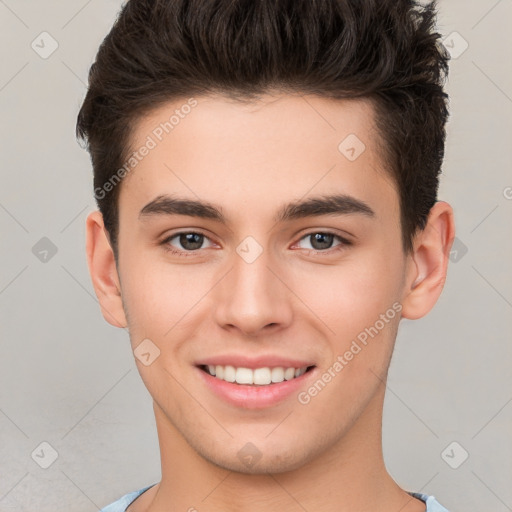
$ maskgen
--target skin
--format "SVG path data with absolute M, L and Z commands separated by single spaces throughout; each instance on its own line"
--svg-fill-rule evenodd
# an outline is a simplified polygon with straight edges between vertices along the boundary
M 96 210 L 87 217 L 87 257 L 91 277 L 105 319 L 114 326 L 129 328 L 132 350 L 148 337 L 161 352 L 149 367 L 134 359 L 153 401 L 161 455 L 162 480 L 132 503 L 128 512 L 161 512 L 194 510 L 263 512 L 268 510 L 333 512 L 364 511 L 423 512 L 426 505 L 400 488 L 385 469 L 382 451 L 381 424 L 386 379 L 400 318 L 419 319 L 431 310 L 442 291 L 455 230 L 452 209 L 445 201 L 434 204 L 426 228 L 415 236 L 412 254 L 402 251 L 397 188 L 381 162 L 371 103 L 365 100 L 332 100 L 313 96 L 266 95 L 259 101 L 244 105 L 219 96 L 197 97 L 198 104 L 123 180 L 119 200 L 119 260 L 117 266 L 101 214 Z M 397 302 L 402 309 L 308 404 L 300 404 L 295 394 L 274 406 L 256 411 L 233 406 L 213 394 L 199 378 L 194 362 L 201 358 L 222 354 L 273 354 L 314 361 L 317 378 L 348 350 L 357 335 L 372 325 Z M 276 223 L 273 218 L 285 203 L 336 192 L 347 194 L 367 203 L 376 214 L 372 217 L 360 214 L 322 215 Z M 140 209 L 162 193 L 208 202 L 221 208 L 228 223 L 182 215 L 153 215 L 139 218 Z M 152 131 L 186 100 L 163 105 L 139 121 L 132 138 L 132 148 L 140 147 Z M 181 231 L 205 234 L 203 246 L 182 257 L 167 251 L 161 241 Z M 337 148 L 348 134 L 356 134 L 367 148 L 355 161 L 349 161 Z M 262 246 L 262 254 L 249 265 L 235 250 L 250 235 Z M 347 246 L 334 236 L 331 248 L 312 251 L 311 234 L 331 232 L 353 242 Z M 250 441 L 262 455 L 254 467 L 247 467 L 236 454 Z M 166 245 L 186 253 L 177 236 Z

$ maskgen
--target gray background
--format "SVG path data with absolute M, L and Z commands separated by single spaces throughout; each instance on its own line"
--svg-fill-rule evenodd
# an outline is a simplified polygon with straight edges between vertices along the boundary
M 108 31 L 122 3 L 118 0 L 0 0 L 0 130 L 2 185 L 0 191 L 1 262 L 0 281 L 0 511 L 94 511 L 124 494 L 160 480 L 159 452 L 150 396 L 139 379 L 126 331 L 109 326 L 101 316 L 86 266 L 84 220 L 94 208 L 90 159 L 74 140 L 75 117 L 86 90 L 87 72 L 99 44 Z M 458 237 L 442 298 L 425 319 L 402 322 L 390 372 L 384 415 L 384 456 L 391 474 L 402 487 L 435 495 L 451 512 L 466 510 L 480 512 L 512 510 L 512 377 L 510 369 L 512 346 L 512 229 L 512 143 L 511 0 L 441 0 L 438 25 L 454 55 L 468 48 L 452 61 L 448 89 L 451 99 L 451 115 L 440 197 L 454 206 Z M 44 31 L 48 31 L 60 47 L 45 60 L 30 45 Z M 40 252 L 49 245 L 46 236 L 57 249 L 56 254 Z

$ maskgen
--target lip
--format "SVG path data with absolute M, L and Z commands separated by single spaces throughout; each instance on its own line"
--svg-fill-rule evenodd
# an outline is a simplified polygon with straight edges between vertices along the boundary
M 256 357 L 250 357 L 242 355 L 236 355 L 221 355 L 200 360 L 194 363 L 197 367 L 202 365 L 206 366 L 210 365 L 214 366 L 219 365 L 223 366 L 230 365 L 237 368 L 241 367 L 245 368 L 254 369 L 266 367 L 279 367 L 290 368 L 288 367 L 300 368 L 312 366 L 316 366 L 314 362 L 310 361 L 286 358 L 274 355 L 263 355 Z
M 313 367 L 301 376 L 279 383 L 275 383 L 267 385 L 247 385 L 232 383 L 217 378 L 202 369 L 198 366 L 194 367 L 209 390 L 226 402 L 239 408 L 250 409 L 262 409 L 271 407 L 283 401 L 290 396 L 306 385 L 306 382 L 316 374 L 316 367 Z M 305 366 L 314 366 L 312 365 L 302 364 L 302 366 L 294 366 L 298 368 Z M 293 367 L 295 364 L 291 364 L 287 367 Z M 263 367 L 255 365 L 253 368 Z M 272 366 L 281 366 L 279 363 Z

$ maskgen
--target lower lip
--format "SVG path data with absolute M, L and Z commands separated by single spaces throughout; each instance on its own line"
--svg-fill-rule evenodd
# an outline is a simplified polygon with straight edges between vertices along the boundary
M 198 367 L 196 368 L 205 383 L 215 394 L 229 403 L 238 407 L 249 409 L 260 409 L 270 407 L 282 401 L 301 388 L 314 372 L 316 368 L 312 368 L 301 376 L 279 383 L 275 383 L 267 385 L 242 385 L 234 383 L 230 383 L 224 380 L 215 377 Z

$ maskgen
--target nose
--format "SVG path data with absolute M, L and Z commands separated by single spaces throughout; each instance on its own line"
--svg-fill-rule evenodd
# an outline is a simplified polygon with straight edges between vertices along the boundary
M 279 265 L 271 261 L 267 251 L 263 252 L 255 261 L 249 263 L 235 253 L 233 257 L 233 265 L 231 269 L 215 289 L 215 320 L 222 328 L 240 332 L 247 336 L 255 336 L 276 331 L 290 325 L 292 318 L 291 290 L 286 286 L 286 276 L 280 276 Z

